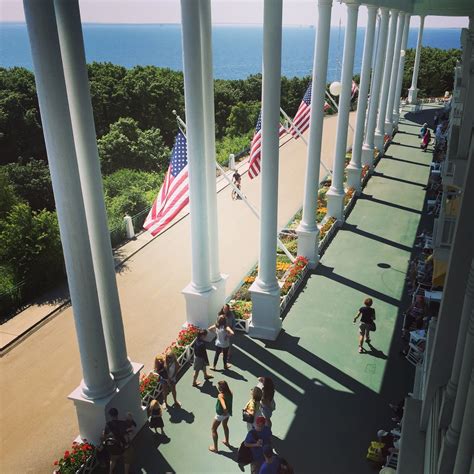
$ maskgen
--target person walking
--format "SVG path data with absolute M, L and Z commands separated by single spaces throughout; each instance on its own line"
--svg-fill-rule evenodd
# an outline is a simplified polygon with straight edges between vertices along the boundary
M 234 335 L 233 331 L 227 324 L 226 316 L 222 315 L 218 317 L 216 324 L 208 328 L 208 330 L 213 332 L 216 334 L 215 349 L 216 349 L 213 363 L 212 370 L 216 370 L 216 367 L 220 353 L 222 352 L 223 356 L 224 370 L 228 369 L 231 367 L 228 363 L 228 354 L 230 343 L 230 337 Z
M 235 187 L 240 191 L 241 189 L 241 176 L 237 169 L 235 169 L 235 171 L 232 177 L 232 180 Z M 238 192 L 233 188 L 232 191 L 232 199 L 235 200 L 240 200 L 242 199 Z
M 232 411 L 233 395 L 226 381 L 220 381 L 217 383 L 218 395 L 216 405 L 216 414 L 211 427 L 211 432 L 213 443 L 209 448 L 209 451 L 214 452 L 218 452 L 218 435 L 217 430 L 220 424 L 222 423 L 224 434 L 223 444 L 229 447 L 231 446 L 229 440 L 229 430 L 228 425 L 229 417 L 232 416 Z
M 209 364 L 206 347 L 205 339 L 208 333 L 207 330 L 201 330 L 198 332 L 198 336 L 194 344 L 194 373 L 192 385 L 194 387 L 199 387 L 201 383 L 196 381 L 200 371 L 202 371 L 204 375 L 204 379 L 208 380 L 213 378 L 213 376 L 207 373 L 207 367 Z
M 358 352 L 361 353 L 363 352 L 364 337 L 366 342 L 370 345 L 371 340 L 370 337 L 370 331 L 375 331 L 375 322 L 374 322 L 376 318 L 375 311 L 372 307 L 374 301 L 370 298 L 366 298 L 364 301 L 364 306 L 360 308 L 357 314 L 354 318 L 354 324 L 360 316 L 361 320 L 359 327 L 359 345 Z
M 421 144 L 422 145 L 420 145 L 423 151 L 426 152 L 428 146 L 431 140 L 431 133 L 429 129 L 427 127 L 426 131 L 422 137 Z
M 181 407 L 181 405 L 177 398 L 176 386 L 177 382 L 177 376 L 179 365 L 176 354 L 171 350 L 166 353 L 165 360 L 165 368 L 167 372 L 168 376 L 168 385 L 169 391 L 171 391 L 174 402 L 174 406 Z M 165 395 L 165 405 L 167 405 L 167 398 Z
M 122 458 L 124 465 L 124 470 L 125 474 L 129 472 L 133 454 L 130 444 L 129 435 L 127 431 L 130 426 L 129 421 L 118 419 L 119 411 L 113 407 L 108 410 L 111 420 L 106 423 L 102 436 L 103 444 L 110 458 L 109 474 L 112 474 L 118 461 Z
M 230 305 L 226 303 L 221 309 L 218 314 L 218 317 L 222 315 L 226 317 L 226 322 L 228 327 L 230 327 L 235 333 L 235 329 L 236 319 L 235 314 Z M 227 358 L 229 362 L 231 360 L 232 350 L 232 337 L 230 337 L 229 340 L 229 348 Z

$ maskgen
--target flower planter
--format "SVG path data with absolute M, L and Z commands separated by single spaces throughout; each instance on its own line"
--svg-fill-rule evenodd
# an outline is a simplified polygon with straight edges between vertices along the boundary
M 251 321 L 251 317 L 250 317 L 246 319 L 235 318 L 235 326 L 234 328 L 236 331 L 248 333 L 249 329 L 249 325 Z
M 321 241 L 320 241 L 318 249 L 318 253 L 319 253 L 321 257 L 336 232 L 339 226 L 339 225 L 336 219 L 330 228 L 326 233 Z

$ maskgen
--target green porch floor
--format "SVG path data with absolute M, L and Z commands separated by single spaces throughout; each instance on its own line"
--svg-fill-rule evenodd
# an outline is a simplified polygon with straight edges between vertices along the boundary
M 216 371 L 214 380 L 226 379 L 234 394 L 234 415 L 229 423 L 231 443 L 236 447 L 234 452 L 221 444 L 222 432 L 220 427 L 220 453 L 209 453 L 210 431 L 217 392 L 213 384 L 207 383 L 201 390 L 191 387 L 192 370 L 188 370 L 178 384 L 178 396 L 183 409 L 172 409 L 164 415 L 165 430 L 171 440 L 165 443 L 146 428 L 138 435 L 134 468 L 137 472 L 217 473 L 240 472 L 234 460 L 236 451 L 247 432 L 240 413 L 258 376 L 269 375 L 274 378 L 277 392 L 275 397 L 277 408 L 273 416 L 274 447 L 295 467 L 295 473 L 327 474 L 377 472 L 364 461 L 367 447 L 379 428 L 392 428 L 388 402 L 402 398 L 411 388 L 413 369 L 399 354 L 401 311 L 407 306 L 404 278 L 421 216 L 431 154 L 420 152 L 417 135 L 420 126 L 406 117 L 400 122 L 400 130 L 343 227 L 334 238 L 316 270 L 309 277 L 284 319 L 282 332 L 275 343 L 263 343 L 241 335 L 235 338 L 231 370 L 224 374 Z M 362 354 L 357 353 L 357 326 L 351 321 L 366 296 L 372 297 L 377 315 L 377 330 L 372 339 L 373 348 Z

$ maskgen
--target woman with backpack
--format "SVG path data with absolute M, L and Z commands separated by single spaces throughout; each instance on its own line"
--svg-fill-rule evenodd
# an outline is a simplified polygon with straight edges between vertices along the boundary
M 243 410 L 243 421 L 247 422 L 247 426 L 248 432 L 254 428 L 255 419 L 261 414 L 261 410 L 262 390 L 257 386 L 251 390 L 251 399 L 247 403 Z

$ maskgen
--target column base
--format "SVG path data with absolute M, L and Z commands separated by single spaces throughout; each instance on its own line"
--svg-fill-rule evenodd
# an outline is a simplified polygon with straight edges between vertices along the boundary
M 206 329 L 210 325 L 215 323 L 218 311 L 223 304 L 224 300 L 220 302 L 218 300 L 219 296 L 216 286 L 212 286 L 211 289 L 203 292 L 195 289 L 191 282 L 182 290 L 186 303 L 186 320 L 187 324 L 191 324 L 200 328 Z
M 249 335 L 252 337 L 267 340 L 276 340 L 280 332 L 282 324 L 280 316 L 280 288 L 267 290 L 262 288 L 258 278 L 252 285 L 249 290 L 252 297 L 252 320 L 249 326 Z
M 419 89 L 410 87 L 408 91 L 408 103 L 411 104 L 416 103 L 417 99 L 417 96 L 418 90 Z
M 449 427 L 442 441 L 441 448 L 438 460 L 438 468 L 436 472 L 439 474 L 452 474 L 456 458 L 457 448 L 458 450 L 459 439 L 460 433 L 456 432 Z
M 368 165 L 371 169 L 373 167 L 374 157 L 374 148 L 372 148 L 364 144 L 362 148 L 362 165 L 364 166 Z
M 392 122 L 385 121 L 385 134 L 389 135 L 391 136 L 393 132 L 393 127 L 394 127 Z
M 348 187 L 353 188 L 358 195 L 362 189 L 361 184 L 361 171 L 362 171 L 361 167 L 350 163 L 346 168 L 347 176 L 347 183 Z
M 328 216 L 333 217 L 340 221 L 343 220 L 344 200 L 345 193 L 336 190 L 331 187 L 326 195 L 327 199 L 328 209 Z
M 139 376 L 144 364 L 134 363 L 132 361 L 133 373 L 129 376 L 116 382 L 117 388 L 114 393 L 106 397 L 95 400 L 86 399 L 83 395 L 81 386 L 77 387 L 68 397 L 75 405 L 78 422 L 80 437 L 82 439 L 86 439 L 95 445 L 100 444 L 100 439 L 106 422 L 110 420 L 108 413 L 109 409 L 113 407 L 119 411 L 119 419 L 125 418 L 127 412 L 131 413 L 137 425 L 136 433 L 143 427 L 147 419 L 145 408 L 141 406 L 141 401 L 139 389 Z
M 224 304 L 226 300 L 226 282 L 228 278 L 228 274 L 220 274 L 220 278 L 216 281 L 212 281 L 212 284 L 215 289 L 215 293 L 213 299 L 215 304 L 211 310 L 212 314 L 214 314 L 217 318 L 217 314 Z
M 400 114 L 398 113 L 394 113 L 393 115 L 393 119 L 394 129 L 398 129 L 398 126 L 400 118 Z
M 375 148 L 377 148 L 381 154 L 382 157 L 384 153 L 384 135 L 379 132 L 375 132 L 374 138 L 374 142 Z
M 296 230 L 298 236 L 297 247 L 297 252 L 298 256 L 302 256 L 306 257 L 309 261 L 308 265 L 312 269 L 316 268 L 317 264 L 319 263 L 320 257 L 318 253 L 319 229 L 313 230 L 308 231 L 308 230 L 303 229 L 300 224 Z

